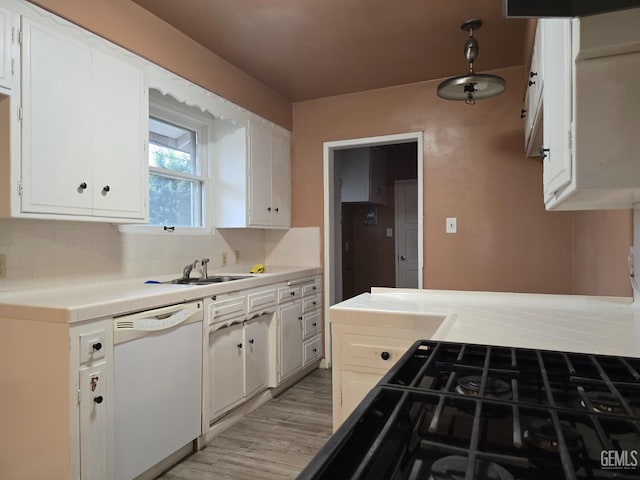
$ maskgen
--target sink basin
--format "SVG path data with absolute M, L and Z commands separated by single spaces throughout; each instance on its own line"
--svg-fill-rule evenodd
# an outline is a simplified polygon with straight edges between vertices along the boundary
M 225 282 L 250 278 L 250 275 L 243 276 L 233 275 L 217 275 L 215 276 L 210 276 L 204 279 L 196 278 L 191 278 L 185 279 L 181 278 L 172 280 L 170 283 L 179 284 L 204 285 L 215 283 Z

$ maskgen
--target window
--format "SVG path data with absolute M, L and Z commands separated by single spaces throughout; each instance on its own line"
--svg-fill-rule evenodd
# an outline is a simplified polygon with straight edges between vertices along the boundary
M 168 227 L 207 227 L 205 211 L 207 186 L 207 153 L 206 142 L 208 130 L 208 120 L 197 112 L 152 90 L 150 95 L 149 116 L 149 225 Z

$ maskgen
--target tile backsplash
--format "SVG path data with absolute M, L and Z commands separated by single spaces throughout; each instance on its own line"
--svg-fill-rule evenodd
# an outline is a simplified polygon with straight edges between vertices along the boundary
M 217 230 L 214 235 L 194 235 L 121 233 L 116 225 L 97 223 L 11 219 L 0 219 L 0 253 L 6 254 L 6 276 L 0 279 L 0 291 L 141 277 L 150 277 L 168 274 L 179 276 L 184 265 L 204 257 L 210 258 L 209 271 L 223 270 L 222 257 L 226 254 L 229 270 L 234 268 L 236 251 L 240 252 L 240 264 L 247 265 L 262 263 L 277 265 L 319 265 L 319 229 L 292 229 L 288 231 L 271 232 L 257 229 L 231 229 Z

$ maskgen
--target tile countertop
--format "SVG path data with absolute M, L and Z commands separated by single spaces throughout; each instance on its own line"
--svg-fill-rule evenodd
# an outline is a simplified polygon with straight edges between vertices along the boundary
M 72 323 L 128 313 L 203 298 L 207 296 L 248 289 L 291 279 L 308 277 L 322 273 L 321 267 L 305 267 L 267 266 L 267 273 L 255 274 L 246 279 L 237 280 L 207 285 L 184 285 L 165 283 L 145 284 L 148 278 L 129 279 L 89 284 L 20 291 L 0 292 L 0 318 L 7 318 L 59 323 Z M 209 275 L 246 275 L 249 268 L 243 269 L 234 267 L 234 270 L 214 271 Z M 152 278 L 158 281 L 169 281 L 180 276 L 173 274 Z
M 413 314 L 417 325 L 421 317 L 432 320 L 434 316 L 439 316 L 444 320 L 433 336 L 434 340 L 568 351 L 636 357 L 640 357 L 640 308 L 632 305 L 633 298 L 535 294 L 397 289 L 373 287 L 371 294 L 366 293 L 332 306 L 332 311 L 365 310 L 381 313 L 402 314 Z M 339 322 L 349 323 L 349 315 L 340 315 L 335 317 Z

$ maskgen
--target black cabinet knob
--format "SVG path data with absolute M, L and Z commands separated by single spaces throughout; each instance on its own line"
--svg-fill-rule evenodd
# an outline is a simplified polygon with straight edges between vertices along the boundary
M 313 352 L 316 353 L 317 352 L 317 348 L 313 348 Z
M 105 185 L 102 190 L 103 193 L 108 193 L 110 191 L 110 187 L 109 185 Z
M 271 208 L 271 207 L 267 207 L 267 209 L 270 213 L 272 209 Z
M 237 348 L 242 349 L 243 346 L 242 343 L 238 343 L 240 344 L 237 344 Z
M 540 155 L 542 158 L 543 159 L 547 157 L 547 152 L 549 152 L 549 149 L 542 146 L 540 148 Z
M 254 339 L 250 339 L 249 342 L 250 344 L 254 344 Z
M 315 322 L 313 322 L 312 325 L 312 326 L 316 327 L 314 326 L 317 326 L 317 323 Z
M 93 399 L 96 404 L 101 404 L 103 401 L 103 396 L 99 395 L 99 396 L 94 397 L 94 399 Z
M 537 82 L 530 80 L 528 82 L 529 87 L 530 86 L 531 86 L 535 84 Z
M 390 356 L 389 352 L 385 351 L 384 350 L 381 354 L 381 358 L 386 361 L 387 360 L 391 357 Z
M 532 72 L 531 70 L 529 77 L 532 78 L 535 76 L 537 76 L 538 73 L 536 72 Z
M 290 294 L 291 296 L 295 296 L 295 291 L 291 291 Z
M 79 186 L 79 190 L 85 190 L 87 188 L 87 184 L 86 182 L 82 182 Z
M 301 321 L 304 319 L 302 318 L 304 317 L 300 316 L 297 318 Z
M 99 342 L 96 343 L 92 345 L 92 349 L 95 351 L 100 351 L 102 348 L 102 344 Z
M 278 213 L 279 212 L 279 208 L 275 208 L 275 212 Z
M 526 116 L 527 111 L 526 109 L 522 109 L 521 112 L 520 118 L 525 118 Z

